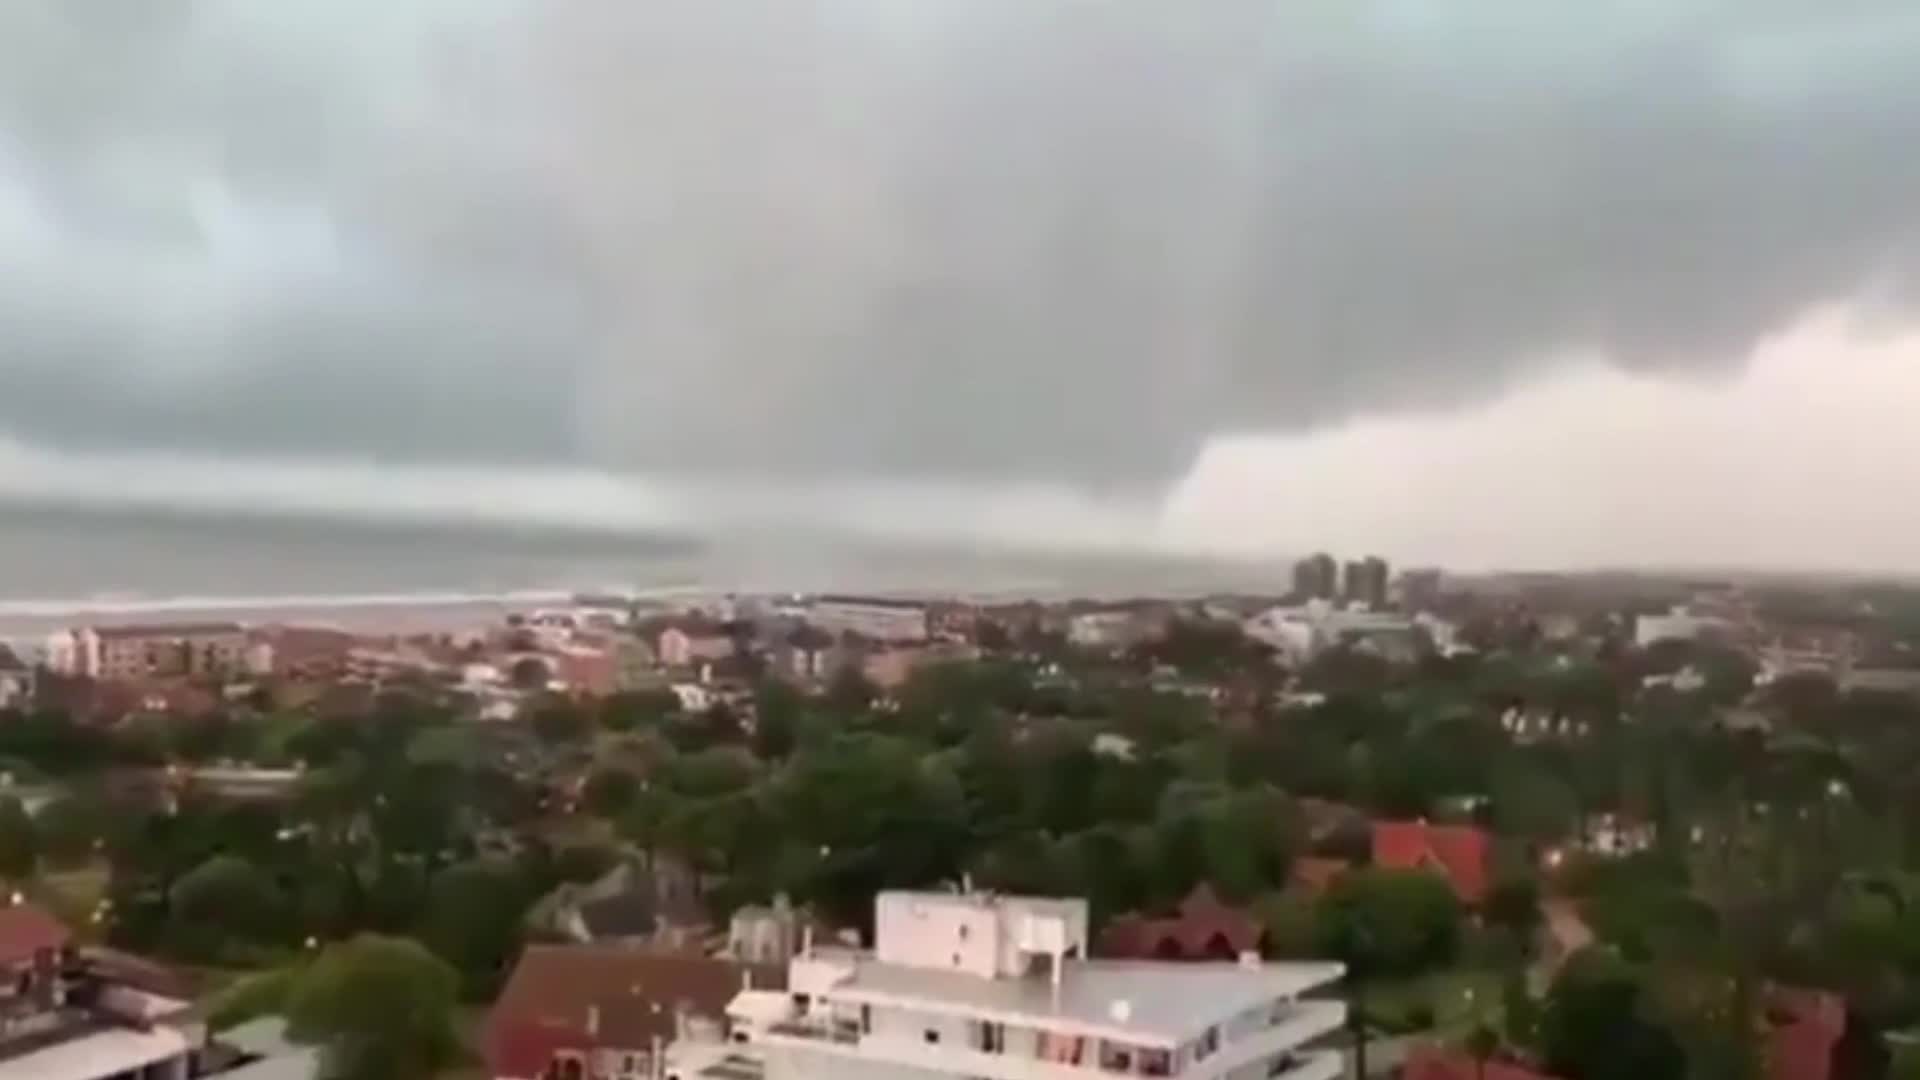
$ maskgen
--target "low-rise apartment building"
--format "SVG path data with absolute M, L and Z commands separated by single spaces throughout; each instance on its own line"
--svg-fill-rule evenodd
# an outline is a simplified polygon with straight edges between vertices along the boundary
M 47 644 L 48 666 L 56 672 L 113 681 L 127 681 L 156 678 L 240 675 L 253 667 L 251 642 L 243 626 L 223 622 L 85 627 L 52 635 Z
M 1339 1029 L 1346 1011 L 1338 1000 L 1309 1000 L 1303 995 L 1336 982 L 1343 973 L 1339 964 L 1265 964 L 1254 956 L 1214 963 L 1088 960 L 1086 901 L 943 893 L 890 892 L 876 898 L 876 944 L 872 951 L 806 949 L 789 964 L 786 992 L 742 991 L 729 1009 L 736 1058 L 748 1047 L 765 1080 L 878 1080 L 960 1078 L 991 1080 L 1088 1080 L 1121 1077 L 1191 1078 L 1195 1080 L 1332 1080 L 1343 1068 L 1339 1052 L 1303 1050 L 1309 1041 Z
M 931 636 L 927 605 L 919 602 L 872 597 L 820 596 L 806 610 L 804 617 L 808 624 L 834 635 L 851 634 L 877 642 L 896 643 L 925 641 Z

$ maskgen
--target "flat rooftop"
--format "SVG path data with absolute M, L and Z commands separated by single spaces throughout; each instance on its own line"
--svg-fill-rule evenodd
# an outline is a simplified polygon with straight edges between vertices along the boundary
M 1277 998 L 1290 998 L 1339 980 L 1344 970 L 1338 963 L 1241 964 L 1102 960 L 1068 960 L 1057 992 L 1046 974 L 989 979 L 969 974 L 880 963 L 865 953 L 830 957 L 822 950 L 821 959 L 852 959 L 854 974 L 829 994 L 834 1000 L 908 1004 L 938 1012 L 962 1012 L 989 1016 L 1002 1022 L 1170 1046 L 1198 1037 L 1211 1025 Z
M 97 1080 L 183 1055 L 190 1049 L 187 1039 L 180 1031 L 168 1026 L 160 1026 L 144 1032 L 123 1028 L 114 1028 L 70 1040 L 0 1063 L 0 1080 Z

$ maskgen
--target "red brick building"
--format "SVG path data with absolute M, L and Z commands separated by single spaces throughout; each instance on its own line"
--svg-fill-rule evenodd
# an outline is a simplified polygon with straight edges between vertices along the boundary
M 786 985 L 783 965 L 750 965 L 696 955 L 656 953 L 605 946 L 528 946 L 490 1014 L 485 1031 L 485 1053 L 490 1074 L 497 1080 L 594 1080 L 605 1077 L 649 1077 L 655 1054 L 672 1042 L 690 1017 L 723 1023 L 726 1007 L 742 988 L 779 989 Z
M 1101 934 L 1098 944 L 1103 955 L 1120 958 L 1174 960 L 1231 960 L 1247 952 L 1260 952 L 1265 935 L 1258 921 L 1244 911 L 1224 904 L 1208 885 L 1202 884 L 1183 900 L 1173 915 L 1157 918 L 1129 915 L 1114 919 Z

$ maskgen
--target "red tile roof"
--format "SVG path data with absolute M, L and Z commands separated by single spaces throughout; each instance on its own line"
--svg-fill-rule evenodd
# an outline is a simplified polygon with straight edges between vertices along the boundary
M 1438 825 L 1417 822 L 1374 822 L 1372 832 L 1372 858 L 1375 865 L 1392 869 L 1432 869 L 1443 873 L 1463 903 L 1477 904 L 1484 898 L 1489 888 L 1491 839 L 1487 832 L 1477 827 L 1458 825 Z
M 64 925 L 41 909 L 30 904 L 14 904 L 0 907 L 0 966 L 12 966 L 30 961 L 40 951 L 61 949 L 69 943 L 72 935 Z
M 1843 1037 L 1846 1024 L 1846 1004 L 1838 995 L 1814 990 L 1775 988 L 1767 995 L 1767 1012 L 1773 1026 L 1768 1039 L 1767 1067 L 1769 1080 L 1830 1080 L 1834 1045 Z
M 1434 1047 L 1418 1047 L 1411 1052 L 1404 1067 L 1403 1080 L 1556 1080 L 1550 1076 L 1514 1062 L 1489 1059 L 1485 1064 L 1483 1073 L 1479 1062 L 1466 1054 L 1456 1050 Z
M 600 946 L 535 946 L 526 948 L 489 1017 L 486 1028 L 486 1054 L 493 1077 L 532 1077 L 541 1075 L 557 1051 L 649 1050 L 654 1038 L 672 1041 L 679 1011 L 719 1020 L 749 974 L 755 988 L 779 988 L 785 985 L 785 968 L 777 965 L 748 965 L 696 955 L 659 953 Z
M 1173 917 L 1147 918 L 1136 915 L 1124 916 L 1112 922 L 1101 936 L 1102 951 L 1112 956 L 1139 958 L 1210 959 L 1231 959 L 1243 952 L 1260 951 L 1263 933 L 1258 922 L 1241 910 L 1224 905 L 1210 887 L 1203 883 L 1184 899 Z

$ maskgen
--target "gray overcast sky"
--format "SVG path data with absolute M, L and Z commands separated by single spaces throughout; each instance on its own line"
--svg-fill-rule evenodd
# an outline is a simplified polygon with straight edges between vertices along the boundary
M 549 500 L 660 506 L 620 479 L 724 472 L 745 493 L 855 491 L 868 503 L 961 489 L 1028 521 L 1038 489 L 1090 533 L 1131 530 L 1144 512 L 1187 543 L 1315 541 L 1244 497 L 1298 471 L 1280 451 L 1400 424 L 1495 416 L 1545 380 L 1588 379 L 1588 413 L 1613 432 L 1634 428 L 1620 385 L 1743 401 L 1757 344 L 1836 304 L 1903 320 L 1920 251 L 1920 10 L 1907 0 L 1626 0 L 1605 4 L 1084 0 L 340 0 L 327 4 L 15 0 L 0 6 L 0 439 L 13 488 L 65 483 L 72 460 L 153 466 L 152 491 L 206 494 L 243 469 L 280 468 L 315 500 L 378 509 L 415 500 L 437 474 L 511 476 L 524 493 L 549 469 L 577 478 Z M 1824 384 L 1869 385 L 1839 333 L 1814 355 Z M 1111 521 L 1079 504 L 1097 495 L 1126 507 Z

